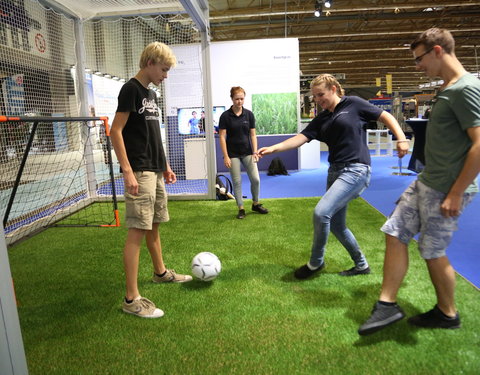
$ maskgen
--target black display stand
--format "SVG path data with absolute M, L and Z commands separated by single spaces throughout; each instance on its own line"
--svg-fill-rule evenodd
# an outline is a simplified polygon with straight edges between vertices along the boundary
M 405 121 L 407 125 L 409 125 L 414 133 L 414 145 L 408 167 L 409 170 L 419 173 L 423 168 L 425 164 L 425 157 L 424 150 L 426 134 L 426 127 L 429 119 L 410 119 Z

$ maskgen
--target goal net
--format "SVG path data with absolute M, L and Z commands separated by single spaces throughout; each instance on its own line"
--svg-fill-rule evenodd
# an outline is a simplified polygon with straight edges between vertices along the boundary
M 0 117 L 60 117 L 57 121 L 38 121 L 31 149 L 26 160 L 24 173 L 17 189 L 27 203 L 18 206 L 16 199 L 8 213 L 7 233 L 18 230 L 11 220 L 33 226 L 25 219 L 38 209 L 44 216 L 46 196 L 52 197 L 52 201 L 75 199 L 69 193 L 82 195 L 79 184 L 67 185 L 65 177 L 76 175 L 73 181 L 82 180 L 81 173 L 88 173 L 87 168 L 79 165 L 91 158 L 98 181 L 104 181 L 98 175 L 106 170 L 100 138 L 101 122 L 65 120 L 70 117 L 106 117 L 111 125 L 117 106 L 117 97 L 122 85 L 139 71 L 138 61 L 145 46 L 154 41 L 164 42 L 172 48 L 178 60 L 177 66 L 170 71 L 167 79 L 160 86 L 150 86 L 157 94 L 158 105 L 161 110 L 160 123 L 165 152 L 168 160 L 177 177 L 177 183 L 166 186 L 170 199 L 190 199 L 209 198 L 214 190 L 214 181 L 209 181 L 210 169 L 215 155 L 213 134 L 216 123 L 204 123 L 202 111 L 213 113 L 212 118 L 217 120 L 223 108 L 205 108 L 202 59 L 201 36 L 191 18 L 183 12 L 183 5 L 177 0 L 154 1 L 156 12 L 143 12 L 127 15 L 115 11 L 110 16 L 92 18 L 71 12 L 87 6 L 85 2 L 66 2 L 76 7 L 50 7 L 50 1 L 26 0 L 10 0 L 0 4 L 2 15 L 0 22 Z M 33 126 L 33 120 L 0 122 L 0 142 L 1 188 L 0 213 L 6 214 L 7 196 L 12 188 L 22 157 L 23 149 Z M 123 183 L 119 174 L 119 166 L 113 152 L 112 165 L 116 180 L 117 195 L 121 199 L 123 195 Z M 58 144 L 59 129 L 67 129 L 68 144 L 63 148 Z M 106 12 L 110 9 L 110 0 L 97 0 L 97 4 Z M 102 193 L 90 187 L 87 191 L 101 201 Z M 92 142 L 92 155 L 88 156 L 85 145 Z M 144 4 L 143 0 L 132 0 L 131 4 Z M 67 214 L 69 220 L 79 216 Z M 190 123 L 194 113 L 197 117 Z M 56 194 L 64 198 L 56 199 Z
M 2 216 L 7 244 L 11 244 L 24 237 L 51 225 L 66 226 L 119 226 L 116 196 L 116 182 L 122 178 L 114 175 L 112 152 L 106 118 L 94 118 L 8 117 L 2 116 L 0 120 L 0 131 L 3 148 L 0 154 L 0 212 Z
M 202 77 L 202 54 L 200 46 L 200 35 L 193 26 L 192 20 L 184 15 L 168 15 L 165 14 L 147 17 L 124 17 L 88 20 L 82 23 L 86 59 L 85 67 L 91 74 L 94 91 L 98 93 L 100 87 L 105 87 L 102 101 L 95 100 L 95 114 L 112 118 L 115 112 L 118 92 L 124 82 L 135 75 L 139 69 L 139 58 L 145 46 L 153 41 L 160 41 L 170 46 L 177 58 L 177 65 L 169 71 L 167 79 L 158 86 L 150 86 L 157 94 L 158 105 L 161 110 L 161 128 L 163 145 L 169 163 L 177 178 L 177 183 L 166 186 L 169 198 L 185 197 L 190 198 L 198 197 L 207 198 L 208 186 L 206 136 L 214 132 L 214 124 L 205 124 L 203 114 L 205 110 Z M 209 110 L 215 114 L 215 118 L 219 118 L 221 110 L 215 106 Z M 112 102 L 114 106 L 107 107 Z

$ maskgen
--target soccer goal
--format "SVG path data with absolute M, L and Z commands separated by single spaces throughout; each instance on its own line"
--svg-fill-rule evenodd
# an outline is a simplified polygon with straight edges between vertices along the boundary
M 0 213 L 3 218 L 6 242 L 10 245 L 49 226 L 119 226 L 116 192 L 116 183 L 123 184 L 120 175 L 115 175 L 113 166 L 114 162 L 109 133 L 108 121 L 106 117 L 10 117 L 0 116 Z

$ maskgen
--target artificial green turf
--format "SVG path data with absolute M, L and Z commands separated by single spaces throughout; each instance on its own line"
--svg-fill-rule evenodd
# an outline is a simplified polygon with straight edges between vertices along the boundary
M 26 353 L 30 374 L 345 374 L 480 374 L 480 344 L 479 291 L 458 276 L 457 304 L 461 314 L 463 327 L 459 330 L 423 330 L 410 327 L 404 320 L 371 336 L 359 337 L 357 328 L 368 317 L 381 285 L 384 244 L 383 234 L 378 230 L 385 218 L 360 198 L 350 204 L 348 222 L 367 256 L 374 273 L 350 278 L 341 277 L 336 273 L 352 266 L 349 256 L 333 236 L 329 239 L 325 270 L 311 281 L 294 281 L 292 270 L 308 261 L 312 236 L 311 214 L 318 199 L 312 198 L 263 200 L 270 212 L 267 216 L 248 212 L 244 220 L 235 219 L 236 209 L 233 201 L 173 201 L 169 203 L 171 221 L 160 226 L 166 264 L 181 273 L 189 272 L 190 260 L 200 251 L 211 251 L 220 257 L 223 269 L 219 277 L 211 283 L 196 281 L 184 284 L 154 284 L 150 282 L 152 270 L 147 249 L 142 249 L 139 276 L 140 291 L 166 312 L 161 319 L 142 319 L 120 312 L 124 290 L 122 252 L 126 228 L 52 228 L 10 249 L 9 253 Z M 435 297 L 424 263 L 417 254 L 416 245 L 411 244 L 410 269 L 399 296 L 399 302 L 409 316 L 424 311 L 435 305 Z

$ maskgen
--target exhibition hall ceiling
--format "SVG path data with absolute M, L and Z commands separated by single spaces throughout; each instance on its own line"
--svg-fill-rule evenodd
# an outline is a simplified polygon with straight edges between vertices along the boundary
M 435 1 L 411 0 L 330 0 L 331 8 L 326 7 L 326 0 L 195 0 L 200 3 L 208 3 L 211 41 L 225 41 L 272 38 L 299 38 L 300 68 L 303 81 L 321 73 L 331 73 L 341 77 L 345 87 L 375 87 L 376 78 L 380 78 L 385 88 L 385 74 L 392 74 L 393 91 L 415 91 L 422 85 L 431 81 L 421 72 L 416 72 L 409 46 L 417 34 L 431 27 L 449 28 L 456 40 L 456 54 L 469 72 L 478 72 L 480 53 L 480 0 L 439 0 Z M 127 16 L 135 17 L 139 15 L 154 16 L 185 12 L 180 0 L 37 0 L 43 3 L 56 4 L 76 13 L 80 18 Z M 314 16 L 315 5 L 322 4 L 322 11 L 319 17 Z M 247 55 L 250 51 L 237 51 Z
M 393 91 L 407 91 L 419 89 L 419 85 L 430 81 L 424 74 L 415 70 L 415 66 L 409 46 L 417 34 L 431 27 L 447 28 L 452 32 L 456 40 L 456 54 L 469 71 L 478 72 L 480 49 L 480 1 L 449 1 L 441 0 L 433 1 L 411 0 L 332 0 L 330 8 L 323 7 L 320 17 L 314 17 L 316 0 L 209 0 L 211 36 L 213 41 L 222 41 L 248 39 L 293 37 L 299 39 L 301 72 L 306 77 L 323 73 L 334 73 L 344 77 L 344 86 L 349 87 L 375 86 L 377 76 L 382 78 L 382 86 L 385 86 L 385 74 L 393 74 Z

